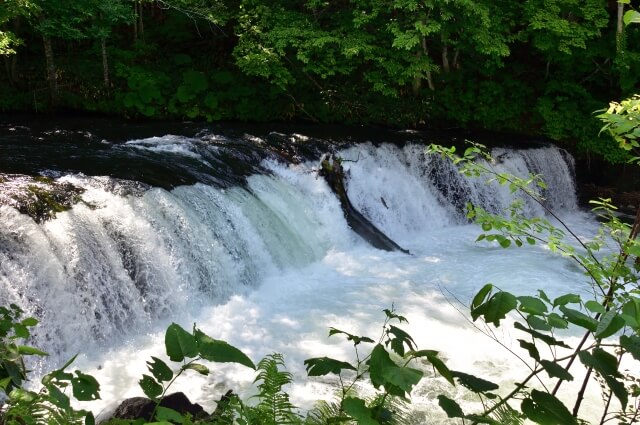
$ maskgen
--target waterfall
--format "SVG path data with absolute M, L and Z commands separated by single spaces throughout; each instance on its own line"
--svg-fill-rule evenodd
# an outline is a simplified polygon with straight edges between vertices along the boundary
M 100 378 L 105 401 L 141 394 L 135 388 L 148 356 L 162 353 L 162 330 L 172 320 L 188 328 L 195 322 L 207 333 L 243 348 L 254 360 L 274 350 L 286 354 L 288 366 L 299 382 L 292 390 L 295 403 L 310 408 L 309 401 L 331 394 L 304 378 L 303 358 L 326 355 L 347 359 L 349 348 L 327 342 L 326 330 L 330 325 L 361 335 L 376 336 L 381 310 L 395 304 L 414 324 L 409 330 L 421 347 L 441 350 L 453 367 L 488 377 L 496 370 L 504 371 L 495 381 L 512 383 L 519 366 L 495 356 L 492 348 L 483 348 L 487 362 L 470 362 L 458 344 L 461 339 L 480 347 L 484 340 L 465 327 L 464 320 L 448 306 L 443 291 L 465 301 L 484 283 L 490 282 L 521 295 L 543 288 L 551 296 L 559 291 L 583 292 L 583 274 L 542 246 L 503 250 L 486 243 L 474 244 L 478 229 L 464 217 L 468 201 L 499 214 L 518 196 L 499 184 L 486 184 L 486 178 L 464 178 L 448 161 L 424 154 L 424 144 L 410 143 L 405 145 L 361 143 L 333 152 L 343 160 L 348 196 L 355 207 L 388 236 L 411 250 L 413 255 L 375 250 L 348 228 L 338 200 L 317 172 L 317 158 L 294 164 L 264 153 L 256 162 L 246 166 L 237 158 L 254 159 L 257 151 L 243 147 L 240 156 L 232 156 L 229 139 L 210 135 L 196 139 L 174 136 L 155 137 L 100 147 L 100 175 L 91 175 L 91 166 L 41 171 L 59 182 L 83 189 L 80 202 L 50 220 L 38 223 L 6 201 L 0 207 L 0 298 L 2 304 L 15 303 L 42 321 L 31 343 L 53 354 L 48 360 L 34 366 L 39 373 L 59 364 L 77 352 L 88 353 L 79 366 Z M 540 146 L 523 149 L 494 148 L 492 169 L 529 179 L 530 174 L 542 174 L 549 188 L 539 189 L 545 206 L 574 223 L 581 235 L 593 234 L 593 221 L 577 209 L 572 157 L 558 147 Z M 219 373 L 183 384 L 195 401 L 214 400 L 228 389 L 247 391 L 253 378 L 229 368 Z M 418 387 L 414 402 L 419 411 L 439 412 L 432 388 Z M 10 197 L 13 185 L 28 186 L 28 178 L 0 174 L 0 200 Z M 525 214 L 544 215 L 542 206 L 523 197 Z M 428 413 L 431 423 L 445 423 L 442 415 Z M 442 382 L 437 392 L 449 388 Z M 258 146 L 265 141 L 252 137 Z
M 222 303 L 234 294 L 247 293 L 265 277 L 320 261 L 332 249 L 346 250 L 363 242 L 348 229 L 337 201 L 322 179 L 316 178 L 314 161 L 296 166 L 265 160 L 262 165 L 263 173 L 249 176 L 244 186 L 218 187 L 203 183 L 179 186 L 169 191 L 161 188 L 130 190 L 131 182 L 67 173 L 57 179 L 84 188 L 83 202 L 41 225 L 6 205 L 0 209 L 0 300 L 14 302 L 43 321 L 46 329 L 39 331 L 36 342 L 52 352 L 70 353 L 84 349 L 88 340 L 100 345 L 131 329 L 144 330 L 162 318 L 170 318 L 212 303 Z M 468 201 L 494 212 L 503 211 L 514 198 L 507 188 L 461 177 L 449 162 L 424 154 L 424 147 L 413 143 L 402 147 L 365 143 L 339 152 L 347 171 L 348 194 L 356 208 L 393 239 L 412 246 L 431 230 L 465 223 L 463 208 Z M 559 148 L 548 146 L 522 150 L 494 149 L 495 169 L 526 178 L 530 173 L 543 174 L 550 188 L 543 193 L 550 208 L 564 211 L 577 209 L 571 158 Z M 201 142 L 174 136 L 132 141 L 114 148 L 165 154 L 168 161 L 179 159 L 211 165 L 205 158 L 212 152 Z M 538 204 L 527 203 L 530 214 L 545 213 Z

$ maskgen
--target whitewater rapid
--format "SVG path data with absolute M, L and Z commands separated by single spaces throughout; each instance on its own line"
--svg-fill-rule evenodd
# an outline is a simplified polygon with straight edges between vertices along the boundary
M 463 179 L 448 162 L 424 155 L 424 147 L 362 144 L 340 152 L 348 176 L 347 189 L 354 206 L 413 255 L 374 250 L 348 228 L 337 199 L 317 173 L 315 161 L 293 165 L 266 159 L 262 166 L 268 172 L 247 177 L 246 186 L 217 187 L 201 183 L 171 189 L 127 190 L 126 182 L 81 174 L 65 174 L 58 178 L 85 189 L 82 203 L 40 225 L 6 205 L 0 209 L 0 298 L 19 304 L 45 324 L 35 341 L 54 354 L 41 368 L 49 367 L 80 351 L 77 367 L 95 375 L 101 384 L 102 401 L 90 404 L 93 410 L 108 409 L 115 400 L 142 394 L 137 384 L 151 355 L 162 357 L 164 328 L 173 321 L 189 330 L 194 323 L 213 338 L 226 340 L 245 351 L 255 361 L 272 352 L 283 353 L 296 382 L 290 389 L 293 403 L 308 410 L 318 398 L 330 398 L 335 391 L 334 379 L 307 379 L 302 360 L 323 355 L 353 361 L 351 345 L 327 334 L 329 326 L 377 339 L 383 319 L 383 309 L 392 307 L 410 320 L 407 328 L 420 348 L 438 350 L 452 369 L 466 371 L 506 385 L 520 378 L 522 367 L 513 356 L 473 328 L 464 309 L 476 290 L 488 282 L 522 296 L 543 288 L 549 295 L 570 292 L 585 293 L 590 290 L 580 269 L 543 246 L 504 249 L 486 242 L 474 242 L 481 229 L 466 222 L 462 208 L 469 201 L 495 212 L 503 211 L 515 197 L 506 187 L 486 184 L 485 179 Z M 526 178 L 530 174 L 544 174 L 549 188 L 544 194 L 547 206 L 558 213 L 582 238 L 589 239 L 597 228 L 593 217 L 577 208 L 572 159 L 563 151 L 550 145 L 524 150 L 495 149 L 496 169 Z M 254 391 L 252 370 L 216 364 L 210 377 L 192 375 L 181 379 L 175 386 L 208 409 L 230 388 L 247 398 Z M 412 396 L 414 423 L 448 423 L 437 405 L 436 395 L 445 392 L 471 409 L 479 407 L 469 394 L 436 377 L 423 380 Z M 147 150 L 198 161 L 207 161 L 188 139 L 173 136 L 129 142 L 117 149 Z M 510 346 L 516 346 L 513 328 L 502 326 L 499 335 Z M 530 215 L 545 214 L 541 206 L 525 200 L 525 211 Z

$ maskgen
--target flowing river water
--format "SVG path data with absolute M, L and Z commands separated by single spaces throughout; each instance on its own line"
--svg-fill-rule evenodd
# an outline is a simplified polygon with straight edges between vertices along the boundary
M 287 162 L 277 155 L 258 155 L 245 142 L 261 147 L 280 134 L 244 135 L 239 139 L 212 131 L 187 136 L 158 133 L 155 137 L 124 137 L 112 140 L 62 132 L 49 134 L 56 142 L 41 141 L 26 129 L 6 124 L 0 165 L 5 187 L 24 174 L 42 174 L 84 189 L 79 203 L 41 224 L 9 205 L 0 206 L 0 299 L 4 305 L 14 301 L 42 321 L 34 342 L 53 355 L 36 366 L 37 373 L 60 364 L 75 353 L 82 353 L 75 366 L 99 378 L 102 400 L 90 406 L 99 412 L 121 398 L 142 394 L 136 382 L 146 370 L 145 360 L 163 353 L 163 330 L 173 321 L 188 329 L 195 323 L 208 335 L 239 347 L 255 361 L 272 352 L 282 353 L 296 381 L 289 390 L 294 404 L 308 410 L 316 399 L 333 397 L 335 380 L 306 378 L 303 359 L 324 356 L 353 361 L 352 347 L 336 337 L 327 338 L 329 326 L 377 339 L 384 318 L 382 310 L 392 306 L 410 321 L 406 328 L 421 349 L 437 349 L 450 368 L 471 373 L 507 386 L 527 374 L 519 360 L 468 324 L 464 306 L 487 281 L 521 296 L 543 288 L 550 295 L 569 292 L 586 293 L 590 288 L 580 270 L 542 245 L 505 249 L 487 242 L 474 242 L 481 228 L 467 222 L 463 210 L 468 201 L 496 213 L 504 210 L 515 197 L 506 187 L 461 177 L 448 162 L 424 154 L 425 139 L 399 144 L 385 143 L 329 144 L 345 163 L 348 195 L 356 208 L 411 255 L 374 249 L 349 229 L 337 198 L 317 172 L 317 155 L 312 153 Z M 592 216 L 577 207 L 572 157 L 551 145 L 534 145 L 525 149 L 493 148 L 496 169 L 524 177 L 531 173 L 545 175 L 547 204 L 583 238 L 592 237 L 598 225 Z M 185 376 L 175 386 L 209 409 L 230 388 L 247 397 L 253 393 L 253 371 L 225 364 L 213 367 L 212 376 Z M 425 366 L 426 376 L 411 396 L 414 423 L 448 423 L 435 398 L 443 392 L 471 409 L 480 407 L 472 395 L 436 376 Z M 497 333 L 507 346 L 516 349 L 517 330 L 503 325 Z M 596 420 L 597 403 L 587 403 L 581 417 Z M 540 205 L 524 200 L 528 215 L 545 215 Z M 300 134 L 286 136 L 292 143 L 303 146 L 315 142 Z M 234 142 L 243 154 L 225 162 L 225 153 Z M 66 143 L 71 138 L 86 137 L 85 142 Z M 567 394 L 577 392 L 567 383 Z M 597 388 L 589 397 L 599 399 Z

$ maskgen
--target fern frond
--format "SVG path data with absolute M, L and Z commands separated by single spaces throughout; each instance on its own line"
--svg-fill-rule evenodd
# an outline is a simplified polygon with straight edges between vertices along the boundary
M 292 374 L 286 371 L 280 370 L 280 368 L 285 368 L 284 357 L 278 353 L 269 354 L 259 362 L 257 367 L 259 372 L 254 382 L 259 382 L 258 387 L 259 393 L 254 397 L 258 398 L 259 402 L 253 412 L 255 417 L 252 423 L 263 425 L 301 424 L 300 416 L 295 411 L 297 408 L 289 401 L 289 396 L 282 388 L 292 382 Z

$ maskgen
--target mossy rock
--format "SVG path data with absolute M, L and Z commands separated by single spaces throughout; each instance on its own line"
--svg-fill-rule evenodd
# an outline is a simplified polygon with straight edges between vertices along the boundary
M 85 190 L 68 182 L 58 182 L 51 178 L 44 176 L 0 175 L 0 204 L 4 203 L 12 206 L 22 213 L 30 216 L 38 223 L 55 218 L 57 213 L 69 210 L 77 203 L 82 201 L 81 195 Z

